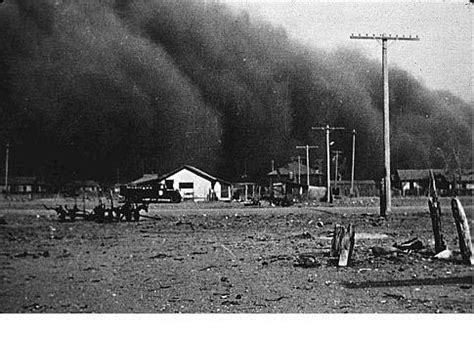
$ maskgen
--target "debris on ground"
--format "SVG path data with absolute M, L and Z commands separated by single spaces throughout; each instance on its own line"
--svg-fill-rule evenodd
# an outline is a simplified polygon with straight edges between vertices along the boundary
M 173 256 L 167 254 L 161 253 L 159 253 L 153 256 L 149 257 L 149 259 L 161 259 L 171 257 Z
M 19 258 L 25 258 L 29 256 L 34 257 L 32 258 L 37 259 L 39 256 L 33 253 L 30 253 L 26 251 L 23 252 L 15 255 L 14 256 L 14 257 Z
M 377 246 L 369 248 L 371 251 L 374 256 L 397 255 L 396 254 L 401 251 L 398 248 L 394 247 L 382 247 Z
M 398 294 L 384 293 L 384 297 L 387 297 L 392 298 L 398 300 L 402 300 L 406 299 L 406 296 L 403 294 Z
M 321 266 L 321 263 L 317 260 L 315 256 L 311 254 L 301 254 L 297 256 L 296 257 L 294 267 L 310 268 L 319 267 Z
M 276 302 L 289 297 L 285 296 L 280 296 L 278 297 L 273 299 L 269 299 L 265 298 L 265 301 L 274 302 Z
M 407 241 L 400 244 L 395 244 L 394 247 L 401 250 L 407 251 L 411 251 L 420 250 L 424 248 L 424 243 L 423 245 L 422 241 L 417 238 L 413 238 L 413 239 Z
M 302 232 L 304 233 L 298 234 L 293 236 L 293 238 L 298 239 L 314 239 L 313 235 L 310 233 L 306 231 Z
M 434 256 L 435 259 L 445 260 L 449 260 L 453 258 L 453 251 L 449 249 L 445 249 Z

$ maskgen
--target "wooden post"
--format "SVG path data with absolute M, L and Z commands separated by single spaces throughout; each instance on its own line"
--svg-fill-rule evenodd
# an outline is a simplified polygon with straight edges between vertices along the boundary
M 333 257 L 338 257 L 340 253 L 342 240 L 345 234 L 345 229 L 342 225 L 338 224 L 336 224 L 334 228 L 334 232 L 331 244 L 330 256 Z
M 385 178 L 382 178 L 380 188 L 379 204 L 380 208 L 380 214 L 382 217 L 386 217 L 386 207 L 384 189 L 385 191 Z
M 336 224 L 334 228 L 334 233 L 331 245 L 330 256 L 338 258 L 338 266 L 344 267 L 348 265 L 351 259 L 355 242 L 355 232 L 351 223 L 348 225 L 347 229 L 340 224 Z
M 459 244 L 463 262 L 469 265 L 474 265 L 474 260 L 472 244 L 469 227 L 468 221 L 465 212 L 461 203 L 458 198 L 453 198 L 451 203 L 452 211 L 458 233 L 459 240 Z
M 435 242 L 435 252 L 438 253 L 446 249 L 447 247 L 442 235 L 441 228 L 441 209 L 437 194 L 436 184 L 434 174 L 432 170 L 430 170 L 430 193 L 431 195 L 428 200 L 428 204 L 431 218 Z
M 340 247 L 340 253 L 339 257 L 338 266 L 343 267 L 347 266 L 349 263 L 351 259 L 353 251 L 355 240 L 355 232 L 353 228 L 352 224 L 349 224 L 342 239 Z

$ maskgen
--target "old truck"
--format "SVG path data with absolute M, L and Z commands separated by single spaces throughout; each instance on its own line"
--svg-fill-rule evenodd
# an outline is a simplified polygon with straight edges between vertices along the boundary
M 181 202 L 182 198 L 179 191 L 167 188 L 164 184 L 157 184 L 151 185 L 122 185 L 120 188 L 120 195 L 126 202 L 133 203 L 166 203 L 164 202 L 173 203 L 177 203 Z

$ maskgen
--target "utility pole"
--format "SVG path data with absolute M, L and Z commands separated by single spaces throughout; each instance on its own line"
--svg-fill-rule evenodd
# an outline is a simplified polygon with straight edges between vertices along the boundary
M 298 162 L 298 183 L 301 184 L 301 156 L 299 155 L 297 156 Z
M 412 35 L 406 36 L 390 35 L 382 34 L 378 36 L 374 34 L 370 37 L 367 33 L 365 36 L 360 34 L 356 35 L 352 34 L 349 39 L 369 39 L 382 40 L 382 67 L 383 77 L 384 99 L 384 121 L 383 125 L 384 143 L 384 187 L 383 192 L 384 196 L 382 199 L 385 205 L 381 205 L 381 216 L 387 217 L 391 212 L 391 186 L 390 163 L 390 138 L 389 115 L 389 86 L 388 77 L 387 54 L 387 44 L 388 40 L 398 40 L 417 41 L 419 40 L 418 35 L 412 37 Z
M 335 173 L 334 178 L 335 184 L 335 188 L 337 188 L 338 172 L 338 159 L 340 154 L 342 154 L 342 151 L 336 150 L 332 152 L 335 154 Z
M 330 178 L 330 131 L 335 130 L 343 130 L 346 128 L 342 127 L 331 127 L 328 125 L 324 126 L 326 127 L 312 127 L 312 130 L 322 130 L 326 131 L 326 151 L 327 173 L 326 175 L 327 179 L 327 202 L 332 202 L 331 194 L 330 187 L 331 189 Z
M 309 169 L 310 171 L 309 162 L 309 149 L 312 148 L 318 148 L 318 146 L 304 145 L 306 146 L 296 146 L 297 149 L 306 149 L 306 157 L 307 175 L 307 183 L 309 189 L 310 183 L 310 178 Z
M 5 195 L 9 194 L 8 193 L 8 179 L 9 161 L 9 149 L 10 145 L 8 141 L 6 145 L 5 162 Z
M 351 180 L 350 195 L 353 196 L 354 194 L 354 178 L 355 160 L 355 143 L 356 133 L 355 129 L 353 129 L 352 134 L 352 159 L 351 176 Z

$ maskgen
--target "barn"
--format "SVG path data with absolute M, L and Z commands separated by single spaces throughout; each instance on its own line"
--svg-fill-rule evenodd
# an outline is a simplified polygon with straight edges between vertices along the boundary
M 141 178 L 131 183 L 135 185 L 152 184 L 160 184 L 166 186 L 167 189 L 178 190 L 184 200 L 204 201 L 207 200 L 218 200 L 231 201 L 231 183 L 216 177 L 197 168 L 189 165 L 184 165 L 162 176 L 147 174 Z

